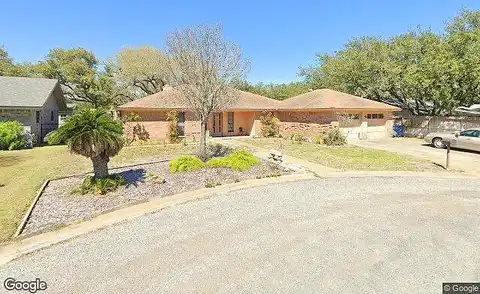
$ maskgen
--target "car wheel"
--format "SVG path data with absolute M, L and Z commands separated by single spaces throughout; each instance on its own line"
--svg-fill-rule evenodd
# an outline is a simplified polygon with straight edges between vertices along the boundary
M 432 141 L 434 147 L 439 148 L 445 148 L 445 146 L 442 141 L 442 138 L 434 138 Z

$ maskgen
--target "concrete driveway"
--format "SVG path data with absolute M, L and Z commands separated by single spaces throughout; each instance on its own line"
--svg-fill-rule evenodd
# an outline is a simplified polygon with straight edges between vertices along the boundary
M 273 185 L 220 194 L 205 200 L 190 202 L 113 226 L 25 256 L 0 267 L 0 282 L 10 276 L 18 280 L 31 280 L 38 278 L 48 283 L 47 293 L 308 293 L 440 293 L 442 282 L 480 281 L 480 186 L 477 181 L 456 179 L 384 178 L 331 178 Z
M 401 153 L 411 155 L 420 158 L 430 160 L 443 166 L 445 165 L 446 157 L 446 149 L 438 149 L 429 145 L 424 141 L 419 139 L 405 138 L 388 138 L 376 141 L 362 140 L 357 140 L 355 139 L 349 140 L 349 143 L 358 146 Z M 465 172 L 480 175 L 480 153 L 476 152 L 456 149 L 451 151 L 451 165 L 453 168 L 462 170 Z

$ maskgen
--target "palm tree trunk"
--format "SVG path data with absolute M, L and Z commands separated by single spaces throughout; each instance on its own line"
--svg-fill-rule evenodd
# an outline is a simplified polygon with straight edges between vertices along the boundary
M 106 156 L 97 156 L 91 158 L 93 164 L 94 176 L 95 179 L 99 179 L 107 177 L 109 173 L 108 172 L 108 166 L 109 158 Z

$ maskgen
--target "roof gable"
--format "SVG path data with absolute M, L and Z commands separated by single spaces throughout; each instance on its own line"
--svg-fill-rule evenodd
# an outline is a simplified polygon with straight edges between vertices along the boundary
M 0 76 L 0 107 L 42 107 L 49 96 L 58 86 L 58 81 L 55 79 L 33 78 L 17 77 L 6 77 Z

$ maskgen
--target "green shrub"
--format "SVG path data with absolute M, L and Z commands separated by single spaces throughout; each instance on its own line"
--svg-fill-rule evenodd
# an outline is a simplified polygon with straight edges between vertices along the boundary
M 289 139 L 295 142 L 301 143 L 301 142 L 305 141 L 305 137 L 301 134 L 297 133 L 292 133 L 289 138 L 291 138 Z
M 347 142 L 345 137 L 341 132 L 340 130 L 336 129 L 331 131 L 330 131 L 324 139 L 324 141 L 325 145 L 330 146 L 342 146 L 346 145 Z
M 169 162 L 170 170 L 171 173 L 182 172 L 193 171 L 198 170 L 204 167 L 204 163 L 198 158 L 194 156 L 181 156 L 176 159 L 172 160 Z
M 80 186 L 72 191 L 73 194 L 79 194 L 83 195 L 88 194 L 98 194 L 103 195 L 109 192 L 116 191 L 120 186 L 125 185 L 125 179 L 120 175 L 109 175 L 107 178 L 96 179 L 92 176 L 88 176 L 85 178 Z
M 167 121 L 169 121 L 168 131 L 167 136 L 170 143 L 177 143 L 179 140 L 179 136 L 177 126 L 178 128 L 178 113 L 175 111 L 171 111 L 167 113 Z
M 320 144 L 320 145 L 324 144 L 324 136 L 322 135 L 318 135 L 314 137 L 314 143 L 316 144 Z
M 15 150 L 24 148 L 27 143 L 24 134 L 24 128 L 19 122 L 15 121 L 8 121 L 4 122 L 0 122 L 0 150 Z
M 210 159 L 207 163 L 207 166 L 211 168 L 230 168 L 234 170 L 240 171 L 244 171 L 254 166 L 259 164 L 259 160 L 252 154 L 247 151 L 243 150 L 237 150 L 228 156 Z
M 267 112 L 267 113 L 262 114 L 260 118 L 262 124 L 261 127 L 261 133 L 263 137 L 274 137 L 279 136 L 279 119 L 274 116 L 271 112 Z

